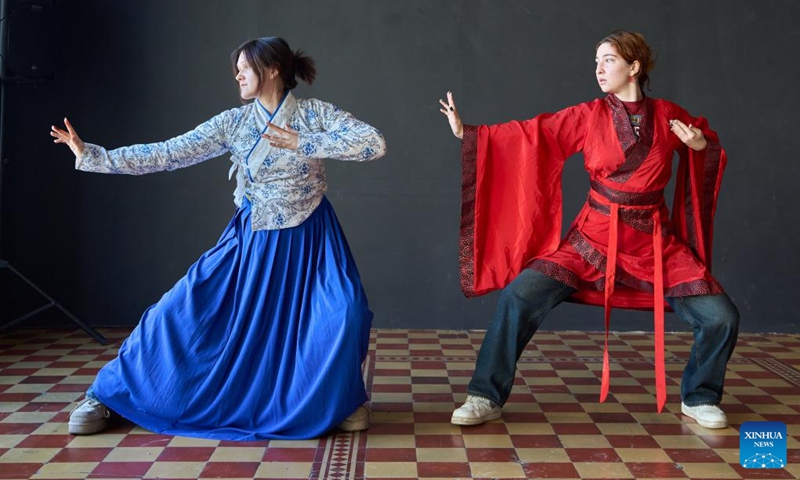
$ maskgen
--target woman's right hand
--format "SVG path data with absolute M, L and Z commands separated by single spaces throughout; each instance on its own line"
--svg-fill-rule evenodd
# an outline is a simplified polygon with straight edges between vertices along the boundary
M 84 143 L 77 134 L 68 119 L 64 117 L 64 123 L 67 129 L 66 131 L 58 128 L 55 126 L 51 126 L 51 136 L 55 138 L 54 143 L 62 143 L 67 145 L 72 151 L 76 157 L 81 157 L 85 147 Z
M 440 99 L 439 102 L 442 106 L 440 110 L 443 114 L 447 116 L 452 132 L 457 138 L 462 139 L 463 137 L 463 124 L 458 114 L 454 101 L 452 92 L 447 91 L 447 103 Z

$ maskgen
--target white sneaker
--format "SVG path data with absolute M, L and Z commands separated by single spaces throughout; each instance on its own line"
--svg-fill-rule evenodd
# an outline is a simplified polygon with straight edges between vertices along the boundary
M 101 431 L 106 428 L 108 419 L 110 416 L 110 410 L 104 405 L 98 401 L 87 397 L 82 401 L 70 412 L 68 426 L 68 433 L 76 435 L 84 435 L 93 434 Z
M 691 407 L 682 402 L 681 407 L 681 413 L 693 419 L 701 426 L 711 429 L 719 429 L 726 428 L 728 424 L 727 418 L 724 412 L 716 405 L 702 405 Z
M 451 419 L 451 423 L 457 425 L 478 425 L 501 417 L 501 408 L 486 398 L 468 395 L 464 404 L 453 412 Z
M 338 425 L 338 429 L 348 432 L 360 431 L 368 429 L 370 425 L 371 412 L 367 406 L 363 405 L 357 408 L 354 412 Z

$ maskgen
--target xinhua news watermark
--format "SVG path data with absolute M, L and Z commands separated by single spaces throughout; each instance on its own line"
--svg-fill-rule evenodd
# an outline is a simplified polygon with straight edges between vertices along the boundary
M 785 467 L 787 458 L 787 429 L 785 424 L 781 422 L 746 422 L 741 425 L 740 432 L 740 465 L 745 468 L 752 469 L 773 469 Z

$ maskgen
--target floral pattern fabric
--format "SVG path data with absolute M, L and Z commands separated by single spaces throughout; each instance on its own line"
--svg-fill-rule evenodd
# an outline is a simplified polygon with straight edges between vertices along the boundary
M 231 152 L 232 175 L 235 171 L 237 181 L 234 200 L 239 207 L 245 194 L 252 204 L 252 230 L 275 230 L 297 226 L 309 217 L 319 205 L 327 189 L 324 160 L 367 161 L 379 158 L 386 153 L 385 139 L 380 131 L 332 104 L 316 99 L 297 99 L 290 92 L 273 115 L 257 101 L 220 113 L 191 131 L 163 142 L 134 145 L 110 150 L 87 142 L 83 154 L 76 159 L 76 169 L 89 172 L 139 175 L 187 167 Z M 298 132 L 298 149 L 293 150 L 270 147 L 268 140 L 261 138 L 271 117 L 273 124 L 283 127 L 288 126 Z

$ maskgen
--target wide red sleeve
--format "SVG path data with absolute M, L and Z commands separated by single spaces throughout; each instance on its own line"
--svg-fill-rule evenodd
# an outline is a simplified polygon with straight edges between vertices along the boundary
M 713 222 L 723 175 L 727 162 L 727 155 L 720 145 L 717 133 L 711 130 L 706 119 L 702 117 L 693 117 L 676 105 L 676 118 L 701 130 L 708 144 L 704 150 L 696 151 L 684 145 L 678 150 L 680 159 L 676 180 L 676 188 L 673 202 L 672 219 L 678 237 L 683 239 L 693 250 L 697 256 L 710 270 L 711 266 L 713 235 Z
M 562 216 L 561 177 L 564 162 L 569 156 L 582 150 L 590 114 L 598 102 L 594 101 L 567 108 L 554 114 L 543 114 L 526 121 L 516 121 L 490 126 L 465 126 L 462 144 L 462 207 L 460 239 L 460 267 L 462 292 L 467 296 L 476 296 L 507 286 L 534 256 L 554 251 L 559 243 Z

